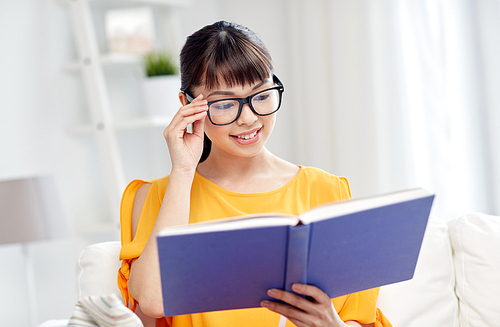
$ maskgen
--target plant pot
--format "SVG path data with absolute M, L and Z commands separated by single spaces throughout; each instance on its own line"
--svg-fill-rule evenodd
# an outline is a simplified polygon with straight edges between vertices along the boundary
M 180 75 L 164 75 L 162 76 L 146 77 L 143 82 L 143 90 L 145 99 L 146 113 L 149 116 L 168 116 L 173 117 L 181 106 L 179 99 L 180 85 Z

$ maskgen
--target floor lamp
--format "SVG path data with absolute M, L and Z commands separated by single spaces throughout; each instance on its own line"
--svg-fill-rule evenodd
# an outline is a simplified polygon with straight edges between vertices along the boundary
M 29 301 L 31 325 L 36 327 L 37 321 L 37 309 L 34 266 L 29 247 L 29 242 L 48 240 L 68 235 L 68 225 L 62 213 L 60 199 L 57 192 L 54 179 L 50 176 L 31 177 L 0 181 L 0 244 L 15 243 L 21 243 L 25 262 Z

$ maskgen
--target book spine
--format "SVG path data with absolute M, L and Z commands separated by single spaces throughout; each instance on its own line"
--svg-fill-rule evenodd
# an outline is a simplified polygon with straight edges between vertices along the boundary
M 309 250 L 309 238 L 311 225 L 289 226 L 288 240 L 287 255 L 284 290 L 291 291 L 291 287 L 293 283 L 307 283 L 307 266 Z

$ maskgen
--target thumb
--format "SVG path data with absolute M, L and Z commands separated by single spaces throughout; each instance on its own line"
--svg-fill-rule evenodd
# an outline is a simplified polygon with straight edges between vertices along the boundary
M 202 140 L 204 137 L 204 131 L 206 115 L 204 117 L 200 119 L 195 121 L 193 124 L 193 134 L 201 138 Z

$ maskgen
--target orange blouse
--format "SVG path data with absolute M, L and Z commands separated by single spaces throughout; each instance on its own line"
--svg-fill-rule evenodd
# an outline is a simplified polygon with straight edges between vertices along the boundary
M 191 193 L 190 223 L 251 214 L 272 212 L 298 215 L 319 205 L 335 201 L 350 199 L 351 195 L 348 182 L 345 178 L 334 176 L 316 168 L 300 167 L 299 173 L 285 185 L 278 189 L 269 192 L 255 193 L 235 193 L 222 188 L 196 173 L 193 182 Z M 122 248 L 120 254 L 122 264 L 118 276 L 118 284 L 125 302 L 134 310 L 137 304 L 127 288 L 131 261 L 140 256 L 151 233 L 161 205 L 168 182 L 168 176 L 148 182 L 137 180 L 130 183 L 123 194 L 121 209 L 121 234 Z M 264 308 L 246 309 L 210 312 L 164 318 L 157 321 L 157 326 L 185 327 L 264 326 L 278 327 L 280 316 Z M 376 288 L 332 299 L 333 304 L 343 321 L 354 320 L 364 324 L 374 323 L 376 327 L 392 326 L 376 306 L 379 288 Z M 145 183 L 151 183 L 139 221 L 135 237 L 132 240 L 132 209 L 135 195 L 140 186 Z M 288 320 L 286 326 L 294 326 Z

